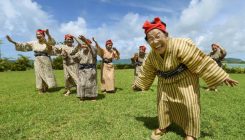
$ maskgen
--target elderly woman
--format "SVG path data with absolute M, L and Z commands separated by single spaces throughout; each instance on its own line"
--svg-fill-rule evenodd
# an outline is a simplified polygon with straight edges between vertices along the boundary
M 96 66 L 97 56 L 97 52 L 96 48 L 92 46 L 92 42 L 84 37 L 85 36 L 80 35 L 78 40 L 77 38 L 77 40 L 81 45 L 82 43 L 81 47 L 75 50 L 71 53 L 73 59 L 79 63 L 79 71 L 78 69 L 79 77 L 79 83 L 77 89 L 78 98 L 79 96 L 81 101 L 87 100 L 96 101 L 96 97 L 98 96 L 97 91 L 97 75 Z
M 65 38 L 64 43 L 64 45 L 56 45 L 54 48 L 54 53 L 62 56 L 63 58 L 63 67 L 64 71 L 65 87 L 65 96 L 69 96 L 71 92 L 70 89 L 77 86 L 79 81 L 78 73 L 78 63 L 74 61 L 71 55 L 72 52 L 80 46 L 75 47 L 73 44 L 74 42 L 74 38 L 72 35 L 68 34 L 66 34 L 64 38 Z M 80 45 L 79 43 L 78 45 Z
M 107 40 L 105 44 L 106 48 L 104 49 L 103 49 L 98 45 L 97 41 L 94 40 L 94 41 L 96 44 L 97 51 L 98 55 L 102 58 L 101 75 L 101 90 L 104 92 L 111 93 L 115 93 L 115 82 L 114 67 L 113 62 L 112 64 L 113 59 L 118 59 L 120 58 L 120 54 L 116 48 L 112 47 L 113 46 L 113 42 L 111 40 Z
M 227 53 L 226 53 L 225 49 L 216 43 L 217 44 L 213 44 L 211 45 L 212 51 L 208 56 L 209 56 L 214 60 L 215 60 L 217 64 L 221 67 L 222 67 L 222 62 L 221 62 L 225 57 Z
M 145 59 L 147 55 L 145 51 L 146 51 L 146 47 L 142 45 L 143 46 L 139 46 L 139 53 L 134 54 L 134 55 L 131 59 L 131 63 L 135 66 L 134 73 L 135 78 L 134 76 L 135 80 L 141 71 L 141 67 L 143 63 L 143 62 Z
M 6 36 L 8 41 L 14 44 L 17 51 L 25 51 L 23 52 L 30 51 L 34 51 L 35 58 L 34 62 L 34 66 L 36 78 L 36 87 L 39 91 L 40 95 L 41 94 L 47 91 L 48 88 L 52 88 L 56 87 L 56 82 L 55 77 L 53 72 L 51 63 L 50 54 L 52 51 L 52 45 L 55 45 L 55 41 L 51 36 L 49 33 L 48 29 L 44 30 L 38 29 L 36 32 L 36 36 L 37 40 L 24 43 L 19 43 L 12 40 L 10 36 Z M 45 38 L 45 34 L 47 35 L 48 39 L 47 41 Z
M 210 87 L 218 85 L 224 82 L 228 85 L 233 86 L 238 84 L 238 82 L 229 78 L 229 75 L 218 66 L 216 62 L 199 50 L 191 40 L 186 38 L 172 38 L 168 37 L 168 33 L 166 30 L 166 24 L 164 23 L 158 17 L 152 22 L 146 21 L 143 26 L 146 35 L 145 39 L 148 42 L 152 49 L 142 67 L 142 71 L 134 83 L 133 88 L 135 90 L 141 89 L 146 91 L 151 86 L 156 76 L 158 76 L 157 99 L 157 110 L 158 114 L 159 128 L 153 131 L 151 138 L 155 140 L 161 138 L 166 131 L 166 129 L 171 123 L 175 123 L 183 129 L 186 135 L 185 139 L 190 140 L 197 139 L 200 135 L 200 100 L 199 77 L 203 78 L 208 85 Z

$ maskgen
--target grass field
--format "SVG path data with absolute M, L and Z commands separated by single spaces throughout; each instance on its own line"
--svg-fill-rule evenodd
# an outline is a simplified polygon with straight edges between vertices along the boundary
M 153 85 L 150 90 L 144 93 L 135 93 L 130 89 L 133 78 L 133 70 L 116 70 L 116 86 L 118 89 L 116 94 L 99 94 L 99 99 L 95 102 L 86 101 L 80 103 L 75 93 L 66 98 L 62 93 L 64 91 L 63 86 L 63 71 L 55 71 L 57 79 L 59 90 L 40 95 L 35 90 L 34 70 L 22 72 L 8 72 L 0 73 L 0 139 L 6 140 L 11 139 L 70 139 L 93 140 L 148 140 L 152 130 L 158 127 L 156 108 L 156 81 Z M 245 74 L 233 74 L 230 76 L 240 82 L 239 87 L 231 88 L 224 86 L 219 87 L 219 92 L 208 92 L 201 88 L 201 135 L 200 140 L 245 140 Z M 183 139 L 183 132 L 175 125 L 171 125 L 168 132 L 164 137 L 165 140 L 176 140 Z M 201 81 L 201 87 L 206 85 Z

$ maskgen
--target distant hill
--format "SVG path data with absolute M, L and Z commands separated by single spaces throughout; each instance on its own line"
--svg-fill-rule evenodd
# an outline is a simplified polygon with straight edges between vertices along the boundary
M 225 58 L 224 62 L 229 63 L 245 63 L 245 61 L 241 59 L 235 58 Z

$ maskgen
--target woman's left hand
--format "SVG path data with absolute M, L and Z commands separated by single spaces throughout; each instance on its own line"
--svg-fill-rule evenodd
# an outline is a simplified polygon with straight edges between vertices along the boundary
M 227 86 L 231 86 L 231 87 L 235 86 L 239 84 L 239 82 L 228 77 L 228 78 L 225 79 L 224 82 Z

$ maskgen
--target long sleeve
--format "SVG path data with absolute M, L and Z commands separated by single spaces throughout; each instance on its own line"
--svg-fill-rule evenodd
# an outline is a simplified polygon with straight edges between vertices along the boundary
M 152 63 L 154 60 L 154 59 L 151 54 L 151 56 L 148 56 L 144 63 L 143 63 L 142 67 L 142 71 L 136 79 L 134 84 L 138 87 L 143 90 L 148 90 L 152 84 L 156 76 L 156 71 L 157 71 L 152 64 Z
M 17 43 L 15 46 L 16 50 L 19 51 L 27 52 L 28 51 L 32 51 L 33 49 L 33 45 L 32 40 L 31 42 L 21 43 Z
M 96 45 L 97 50 L 97 54 L 102 58 L 103 58 L 104 52 L 104 50 L 98 45 Z
M 185 64 L 191 72 L 197 74 L 206 82 L 209 87 L 215 86 L 219 84 L 225 80 L 228 76 L 228 74 L 221 68 L 217 65 L 217 63 L 208 56 L 203 53 L 202 51 L 197 48 L 193 42 L 189 39 L 184 39 L 184 41 L 183 39 L 179 48 L 178 46 L 178 51 L 177 56 L 181 63 Z

